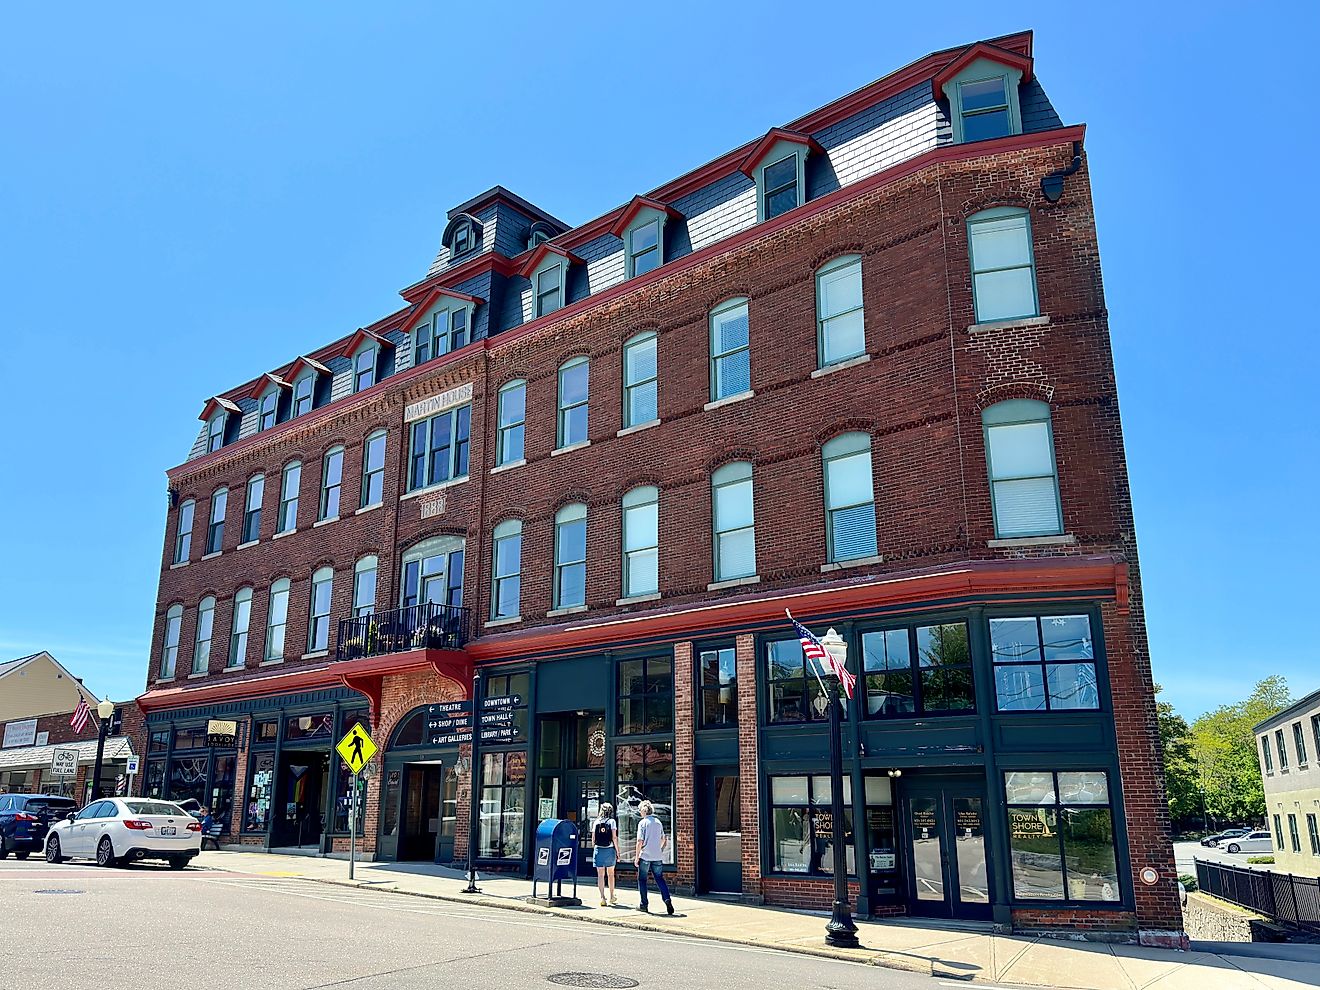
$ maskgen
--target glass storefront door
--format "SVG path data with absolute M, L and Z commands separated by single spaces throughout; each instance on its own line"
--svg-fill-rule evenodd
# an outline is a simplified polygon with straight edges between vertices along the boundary
M 737 767 L 702 768 L 700 794 L 702 820 L 698 827 L 701 845 L 702 871 L 701 884 L 705 891 L 715 893 L 736 893 L 742 891 L 742 844 L 740 779 Z
M 964 919 L 988 918 L 990 914 L 987 859 L 984 824 L 984 786 L 973 779 L 944 779 L 904 780 L 902 810 L 909 855 L 908 884 L 909 907 L 913 914 Z
M 397 857 L 398 861 L 436 861 L 443 820 L 442 794 L 445 774 L 442 763 L 427 764 L 409 764 L 404 769 L 403 810 Z M 452 859 L 452 818 L 450 819 L 450 846 Z

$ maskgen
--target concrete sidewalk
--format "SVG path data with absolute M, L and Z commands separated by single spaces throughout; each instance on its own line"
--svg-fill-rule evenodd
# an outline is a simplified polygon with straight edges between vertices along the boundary
M 255 875 L 293 878 L 565 917 L 592 923 L 612 925 L 849 960 L 949 978 L 1084 990 L 1275 990 L 1320 986 L 1320 963 L 1198 952 L 1187 952 L 1067 940 L 995 935 L 981 928 L 904 920 L 858 921 L 862 950 L 837 950 L 824 945 L 824 915 L 698 898 L 675 897 L 676 916 L 666 916 L 657 895 L 651 898 L 651 916 L 633 910 L 638 902 L 635 886 L 620 889 L 620 907 L 599 909 L 595 886 L 579 885 L 583 907 L 552 909 L 529 904 L 530 881 L 487 873 L 480 876 L 481 895 L 464 895 L 465 874 L 429 864 L 358 863 L 354 882 L 348 879 L 348 863 L 343 859 L 223 851 L 202 853 L 195 866 Z

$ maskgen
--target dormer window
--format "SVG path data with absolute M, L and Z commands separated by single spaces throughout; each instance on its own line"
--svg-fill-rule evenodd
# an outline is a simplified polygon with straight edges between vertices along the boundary
M 958 84 L 961 108 L 963 141 L 976 141 L 1006 136 L 1012 133 L 1006 77 L 1002 74 L 990 78 L 972 81 L 965 81 Z
M 305 414 L 313 410 L 314 388 L 314 374 L 308 373 L 294 382 L 293 405 L 293 416 L 297 417 Z
M 373 386 L 376 381 L 376 375 L 378 351 L 376 347 L 366 347 L 356 354 L 354 361 L 354 392 L 360 392 Z
M 535 284 L 535 315 L 539 317 L 555 311 L 563 306 L 563 265 L 554 264 L 537 272 Z
M 628 258 L 630 273 L 634 276 L 643 274 L 657 268 L 661 264 L 660 239 L 660 219 L 654 219 L 633 229 L 629 236 Z
M 205 423 L 206 453 L 214 452 L 237 439 L 242 417 L 242 410 L 237 404 L 227 398 L 216 396 L 206 402 L 200 417 Z
M 620 212 L 610 229 L 610 234 L 623 240 L 627 277 L 631 278 L 645 274 L 664 264 L 666 224 L 669 218 L 681 216 L 672 207 L 660 201 L 639 195 L 634 197 Z
M 483 224 L 471 214 L 461 212 L 450 214 L 450 219 L 442 235 L 442 245 L 449 250 L 449 260 L 454 260 L 474 251 L 480 246 L 483 230 Z
M 763 172 L 761 208 L 763 219 L 771 219 L 797 207 L 800 201 L 800 195 L 796 155 L 790 155 L 764 168 Z
M 820 145 L 808 134 L 775 127 L 756 143 L 740 165 L 739 170 L 752 179 L 756 185 L 758 220 L 764 221 L 773 219 L 796 208 L 806 202 L 806 161 L 809 154 L 822 152 Z
M 454 256 L 461 256 L 471 250 L 474 245 L 474 240 L 470 223 L 464 222 L 455 229 L 452 252 Z
M 228 416 L 227 412 L 221 411 L 213 416 L 208 425 L 208 436 L 207 449 L 209 453 L 219 450 L 224 444 L 225 427 Z
M 936 75 L 932 81 L 935 96 L 947 98 L 954 143 L 988 140 L 1022 133 L 1021 111 L 1019 97 L 1019 85 L 1032 79 L 1032 58 L 987 43 L 978 43 L 967 48 Z
M 279 411 L 280 389 L 276 386 L 272 386 L 261 398 L 259 406 L 259 413 L 258 430 L 263 431 L 273 428 L 279 422 Z
M 530 250 L 549 240 L 558 232 L 544 221 L 535 221 L 530 225 L 526 247 Z

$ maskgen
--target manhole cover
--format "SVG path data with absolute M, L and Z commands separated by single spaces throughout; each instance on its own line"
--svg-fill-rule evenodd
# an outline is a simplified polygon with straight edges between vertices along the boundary
M 66 894 L 73 895 L 85 893 L 83 890 L 67 889 L 40 889 L 33 892 L 37 894 L 50 894 L 59 895 Z
M 607 974 L 585 973 L 561 973 L 548 977 L 548 981 L 552 983 L 565 986 L 585 988 L 634 988 L 639 986 L 638 981 L 622 976 Z

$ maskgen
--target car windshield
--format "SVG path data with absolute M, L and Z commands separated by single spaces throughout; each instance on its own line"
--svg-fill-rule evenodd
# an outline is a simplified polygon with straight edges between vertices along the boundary
M 70 799 L 56 798 L 34 798 L 27 802 L 26 810 L 31 813 L 38 814 L 42 812 L 52 812 L 58 814 L 77 809 L 76 803 Z
M 186 817 L 187 813 L 177 805 L 171 803 L 156 801 L 129 801 L 124 803 L 131 813 L 141 815 L 180 816 Z

